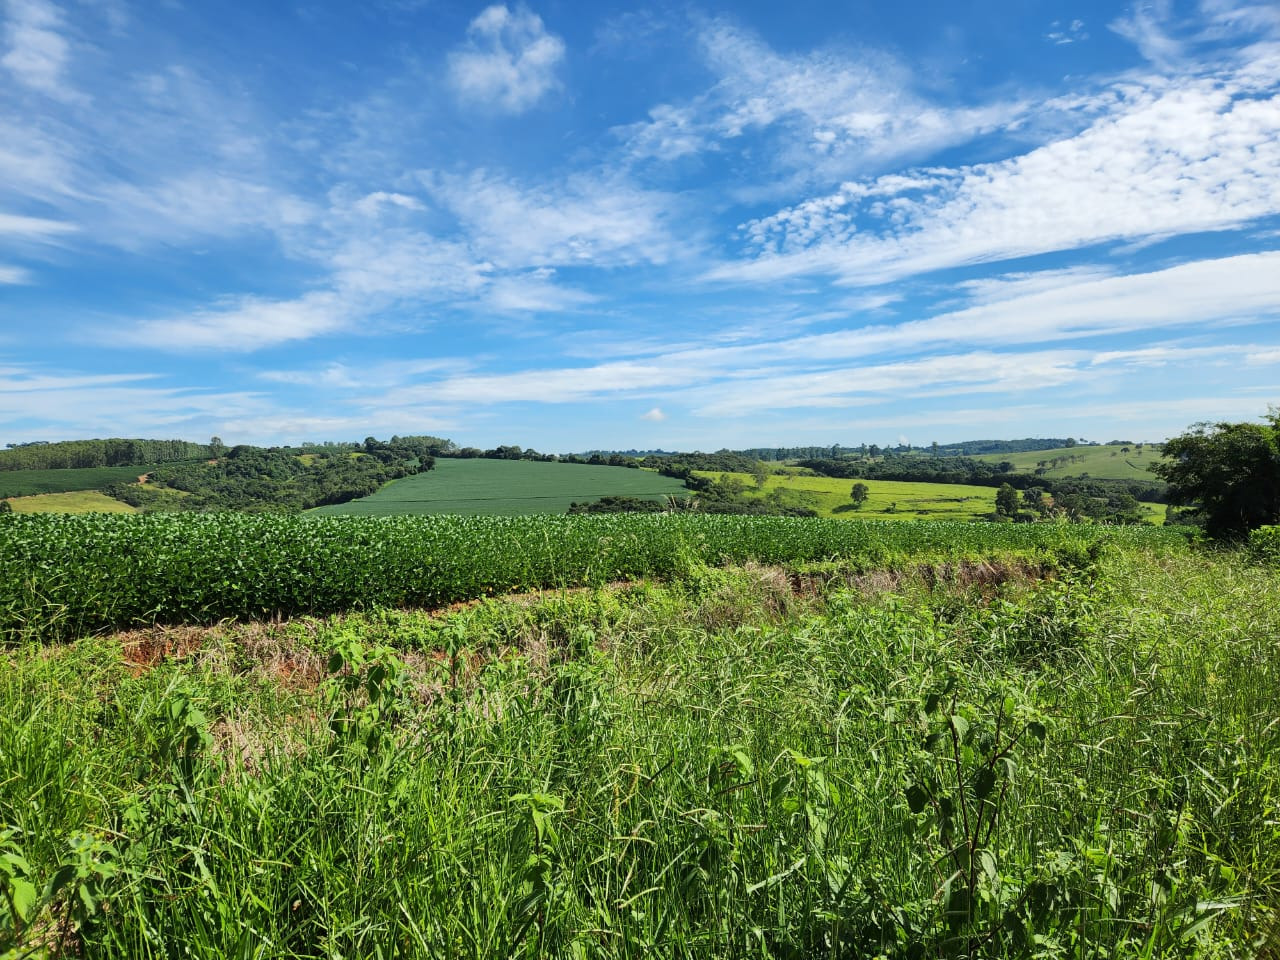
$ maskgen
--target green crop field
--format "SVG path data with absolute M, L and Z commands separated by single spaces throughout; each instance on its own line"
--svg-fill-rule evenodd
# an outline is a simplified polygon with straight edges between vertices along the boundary
M 992 513 L 995 507 L 995 488 L 982 486 L 870 480 L 864 481 L 793 475 L 770 475 L 762 490 L 757 490 L 751 476 L 746 474 L 729 474 L 747 484 L 746 495 L 762 497 L 779 488 L 803 492 L 813 496 L 814 507 L 821 516 L 833 516 L 851 519 L 914 519 L 919 518 L 965 520 Z M 870 490 L 868 499 L 860 510 L 853 510 L 849 494 L 854 482 L 864 482 Z M 723 474 L 711 472 L 697 472 L 699 476 L 717 479 Z
M 131 482 L 149 470 L 144 466 L 0 471 L 0 498 L 21 497 L 41 494 L 99 490 L 114 483 Z
M 364 515 L 439 514 L 509 516 L 566 512 L 572 502 L 590 501 L 613 495 L 652 499 L 688 495 L 681 482 L 649 471 L 617 467 L 510 460 L 437 458 L 433 471 L 394 481 L 367 498 L 317 509 L 314 513 L 336 515 Z
M 1144 444 L 1140 450 L 1134 445 L 1130 445 L 1128 454 L 1122 451 L 1122 447 L 1108 445 L 1084 446 L 1018 453 L 979 455 L 976 459 L 993 463 L 1012 462 L 1018 472 L 1034 472 L 1041 461 L 1046 464 L 1044 477 L 1061 478 L 1087 474 L 1093 478 L 1150 481 L 1159 480 L 1147 467 L 1162 458 L 1157 444 Z M 1058 466 L 1051 464 L 1056 458 Z
M 0 957 L 56 958 L 494 958 L 836 958 L 1034 960 L 1275 957 L 1280 929 L 1280 572 L 1271 553 L 1199 548 L 1175 531 L 1062 524 L 880 523 L 767 516 L 325 517 L 199 516 L 0 517 Z M 402 607 L 539 585 L 550 591 L 429 611 Z

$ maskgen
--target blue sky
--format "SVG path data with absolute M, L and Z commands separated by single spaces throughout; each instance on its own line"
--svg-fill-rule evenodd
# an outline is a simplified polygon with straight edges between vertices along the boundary
M 1109 2 L 761 2 L 650 4 L 550 0 L 492 5 L 434 0 L 176 3 L 112 0 L 0 0 L 0 443 L 99 436 L 147 436 L 271 443 L 432 432 L 472 446 L 514 443 L 549 451 L 939 441 L 1032 435 L 1157 441 L 1201 419 L 1255 419 L 1280 399 L 1280 6 L 1268 0 Z

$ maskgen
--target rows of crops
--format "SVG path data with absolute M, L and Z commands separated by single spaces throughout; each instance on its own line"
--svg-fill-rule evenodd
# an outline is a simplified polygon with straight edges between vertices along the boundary
M 151 622 L 178 623 L 339 611 L 377 606 L 431 606 L 513 590 L 675 574 L 693 563 L 783 563 L 837 558 L 870 566 L 886 566 L 914 557 L 953 558 L 1028 551 L 1080 555 L 1101 537 L 1122 535 L 1102 528 L 1043 525 L 994 527 L 944 523 L 882 524 L 796 518 L 653 515 L 493 517 L 301 517 L 226 514 L 151 516 L 9 516 L 0 518 L 0 636 L 50 639 Z M 1124 533 L 1128 537 L 1158 537 L 1157 530 Z

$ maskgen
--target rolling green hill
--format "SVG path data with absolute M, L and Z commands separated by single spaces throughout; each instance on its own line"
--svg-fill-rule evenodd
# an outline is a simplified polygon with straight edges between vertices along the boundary
M 518 515 L 566 512 L 572 502 L 594 500 L 607 496 L 625 496 L 651 499 L 688 495 L 681 481 L 648 471 L 616 467 L 510 460 L 439 458 L 433 471 L 394 481 L 368 497 L 318 509 L 313 513 L 335 515 L 453 514 L 468 515 Z
M 1013 463 L 1017 472 L 1034 472 L 1041 463 L 1045 464 L 1045 476 L 1054 479 L 1088 474 L 1092 478 L 1149 481 L 1158 479 L 1148 471 L 1148 466 L 1160 459 L 1159 445 L 1147 443 L 1139 448 L 1136 444 L 1126 447 L 1109 445 L 1068 447 L 1020 453 L 983 454 L 973 459 L 994 463 L 1005 461 Z

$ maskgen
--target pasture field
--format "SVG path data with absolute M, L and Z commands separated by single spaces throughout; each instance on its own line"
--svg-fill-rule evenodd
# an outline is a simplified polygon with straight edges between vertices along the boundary
M 1201 551 L 1154 527 L 1136 530 L 703 517 L 691 525 L 635 524 L 636 544 L 660 540 L 679 558 L 657 579 L 486 600 L 436 613 L 381 607 L 331 616 L 83 635 L 29 634 L 0 655 L 0 956 L 111 958 L 779 958 L 1273 958 L 1280 943 L 1280 572 L 1232 550 Z M 373 568 L 317 565 L 336 530 L 368 547 L 397 531 L 445 521 L 479 542 L 480 568 L 565 539 L 619 540 L 626 528 L 576 518 L 295 519 L 254 529 L 252 540 L 282 557 L 320 539 L 320 550 L 296 565 L 316 582 L 340 576 L 376 592 Z M 196 576 L 200 552 L 218 551 L 230 586 L 244 518 L 222 517 L 184 528 L 197 550 L 150 540 L 152 561 Z M 120 564 L 155 517 L 106 518 L 92 539 Z M 43 559 L 25 534 L 54 529 L 39 517 L 0 517 L 7 558 Z M 106 596 L 123 585 L 90 565 L 48 569 L 46 586 L 81 576 Z M 487 528 L 509 544 L 503 552 L 479 535 Z M 83 537 L 88 521 L 57 518 Z M 802 535 L 828 541 L 801 551 Z
M 12 510 L 16 513 L 64 513 L 73 514 L 96 513 L 114 513 L 118 514 L 135 513 L 135 508 L 98 491 L 84 490 L 71 492 L 44 494 L 14 498 L 9 500 Z
M 757 490 L 753 478 L 747 474 L 728 474 L 747 485 L 745 493 L 748 497 L 762 497 L 779 488 L 804 492 L 814 496 L 816 509 L 820 516 L 866 519 L 893 519 L 897 520 L 923 518 L 957 520 L 969 520 L 994 512 L 996 488 L 984 486 L 874 480 L 862 481 L 788 474 L 769 476 L 762 490 Z M 864 482 L 870 490 L 868 499 L 860 510 L 853 510 L 849 494 L 855 482 Z M 723 474 L 696 470 L 697 475 L 717 480 Z
M 1053 479 L 1077 476 L 1086 473 L 1092 478 L 1148 481 L 1159 481 L 1157 477 L 1148 471 L 1148 466 L 1162 458 L 1157 444 L 1144 444 L 1141 450 L 1131 444 L 1128 454 L 1123 452 L 1121 447 L 1108 445 L 1084 446 L 1018 453 L 977 455 L 974 459 L 995 463 L 1006 461 L 1013 463 L 1018 472 L 1034 472 L 1041 460 L 1048 463 L 1056 458 L 1061 461 L 1057 467 L 1046 466 L 1046 477 Z
M 22 497 L 43 494 L 98 490 L 115 483 L 133 482 L 150 469 L 144 466 L 0 471 L 0 498 Z
M 314 513 L 332 515 L 382 516 L 432 514 L 514 516 L 547 513 L 565 513 L 573 502 L 590 501 L 613 495 L 652 499 L 688 495 L 681 481 L 644 470 L 605 466 L 510 460 L 437 458 L 432 471 L 393 481 L 370 496 L 343 504 L 318 508 Z

